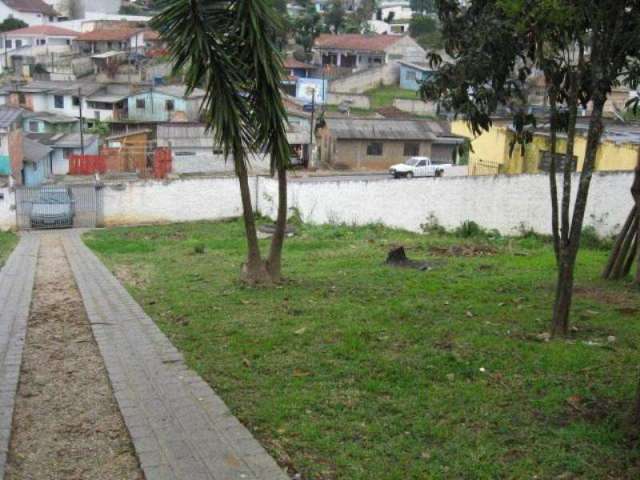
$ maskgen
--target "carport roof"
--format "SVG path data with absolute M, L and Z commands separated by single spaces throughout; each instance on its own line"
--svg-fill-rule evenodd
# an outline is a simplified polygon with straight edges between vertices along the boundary
M 345 118 L 326 118 L 326 124 L 333 137 L 340 139 L 367 140 L 415 140 L 432 141 L 441 136 L 449 136 L 449 127 L 444 123 L 432 120 L 412 119 L 377 119 L 369 118 L 365 119 Z

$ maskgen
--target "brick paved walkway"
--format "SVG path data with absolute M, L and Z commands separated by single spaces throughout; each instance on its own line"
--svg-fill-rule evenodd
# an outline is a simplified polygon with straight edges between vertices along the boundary
M 38 237 L 31 235 L 25 235 L 21 240 L 0 272 L 0 480 L 4 479 L 4 474 L 11 431 L 11 427 L 22 356 L 36 267 L 39 242 Z
M 82 242 L 77 231 L 70 231 L 64 237 L 63 244 L 76 279 L 96 339 L 103 357 L 115 395 L 147 480 L 166 479 L 195 480 L 205 479 L 226 480 L 283 480 L 288 478 L 250 433 L 229 411 L 223 402 L 200 377 L 186 367 L 181 355 L 118 281 Z

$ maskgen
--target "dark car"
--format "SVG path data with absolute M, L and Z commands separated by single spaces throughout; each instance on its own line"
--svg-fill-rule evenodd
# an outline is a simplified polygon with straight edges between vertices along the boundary
M 33 201 L 31 210 L 30 219 L 32 228 L 57 228 L 72 227 L 75 214 L 74 201 L 68 188 L 51 188 L 41 191 L 38 198 Z

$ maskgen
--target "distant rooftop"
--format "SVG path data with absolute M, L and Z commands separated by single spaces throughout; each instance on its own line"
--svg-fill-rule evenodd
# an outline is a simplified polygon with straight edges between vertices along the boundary
M 6 129 L 10 127 L 13 123 L 19 119 L 23 113 L 23 109 L 13 107 L 5 106 L 0 106 L 0 128 Z
M 72 37 L 78 37 L 79 32 L 72 30 L 51 25 L 36 25 L 6 32 L 3 35 L 12 36 L 49 36 Z
M 51 6 L 46 3 L 42 0 L 2 0 L 4 4 L 11 8 L 20 12 L 29 13 L 40 13 L 47 16 L 58 16 L 58 12 Z
M 140 32 L 140 29 L 132 28 L 105 28 L 82 33 L 75 40 L 82 41 L 120 41 L 127 40 L 136 34 Z
M 347 118 L 326 118 L 327 127 L 336 138 L 351 139 L 408 140 L 434 140 L 442 136 L 451 136 L 449 127 L 446 123 L 434 120 L 412 119 L 378 119 L 370 118 L 362 119 L 351 117 Z
M 329 48 L 347 50 L 372 51 L 383 51 L 395 43 L 403 38 L 403 36 L 395 35 L 373 35 L 351 34 L 342 34 L 338 35 L 330 34 L 320 34 L 315 41 L 314 46 L 318 48 Z

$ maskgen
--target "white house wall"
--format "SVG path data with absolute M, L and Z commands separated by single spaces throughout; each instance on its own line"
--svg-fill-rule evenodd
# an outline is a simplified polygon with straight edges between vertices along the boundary
M 16 212 L 12 207 L 15 203 L 15 198 L 13 192 L 11 192 L 9 188 L 3 187 L 0 190 L 0 200 L 0 230 L 5 230 L 14 229 L 16 224 Z

